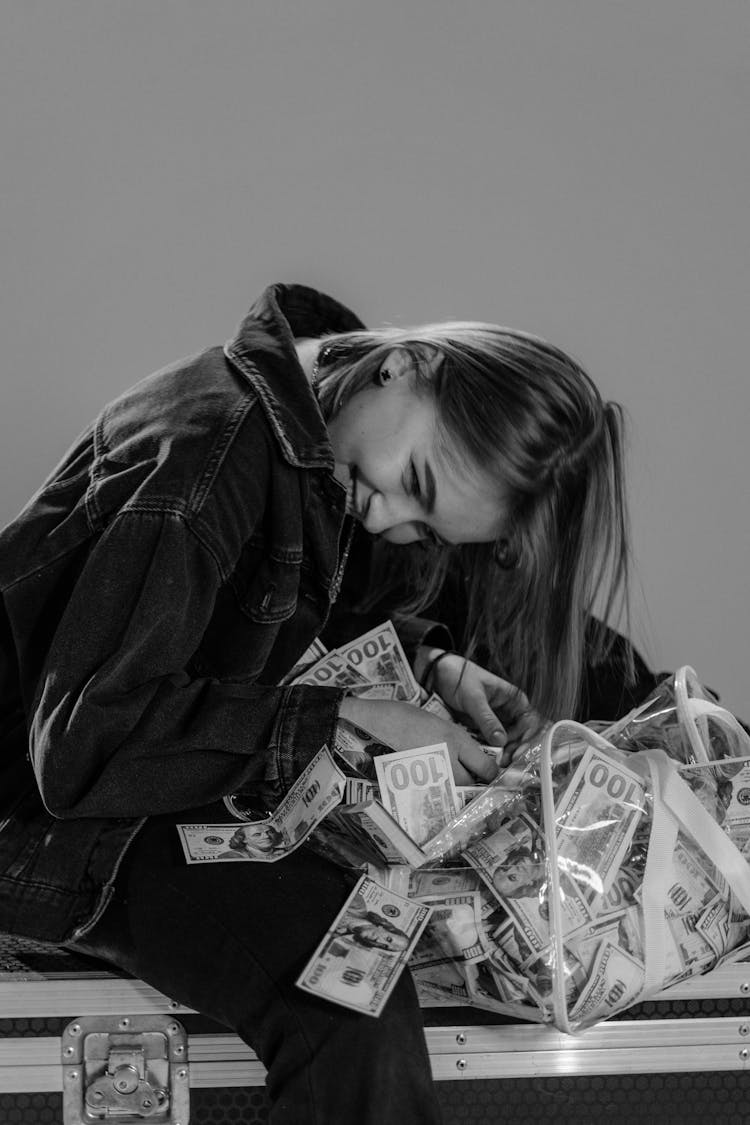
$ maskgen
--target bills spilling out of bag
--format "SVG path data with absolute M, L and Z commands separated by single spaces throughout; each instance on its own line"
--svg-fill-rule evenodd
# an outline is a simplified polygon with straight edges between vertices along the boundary
M 258 862 L 275 862 L 289 854 L 302 844 L 321 821 L 341 800 L 347 781 L 324 745 L 311 761 L 272 814 L 261 820 L 238 822 L 227 824 L 185 824 L 176 826 L 188 864 L 225 862 L 240 860 Z
M 353 1010 L 376 1017 L 380 1014 L 423 931 L 431 912 L 430 906 L 403 897 L 383 887 L 367 876 L 363 875 L 296 983 L 303 990 Z

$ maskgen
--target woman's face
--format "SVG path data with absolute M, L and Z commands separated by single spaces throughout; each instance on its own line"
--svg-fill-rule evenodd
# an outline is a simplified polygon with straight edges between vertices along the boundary
M 435 403 L 429 393 L 416 394 L 416 378 L 405 353 L 393 351 L 383 366 L 393 377 L 383 385 L 373 384 L 354 394 L 327 424 L 336 460 L 336 477 L 348 487 L 350 509 L 370 533 L 402 545 L 431 536 L 452 543 L 494 541 L 502 531 L 503 509 L 500 487 L 491 477 L 466 465 L 457 455 L 448 461 L 438 427 Z

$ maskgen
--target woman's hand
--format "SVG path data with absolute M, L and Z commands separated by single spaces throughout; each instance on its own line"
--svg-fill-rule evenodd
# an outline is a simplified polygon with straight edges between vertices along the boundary
M 458 654 L 446 653 L 433 668 L 432 685 L 450 709 L 466 715 L 471 724 L 476 727 L 485 743 L 502 749 L 502 766 L 509 764 L 518 749 L 541 736 L 545 722 L 531 707 L 525 694 L 508 682 Z M 422 654 L 427 665 L 441 650 L 427 648 Z
M 408 703 L 346 696 L 342 701 L 339 714 L 364 729 L 394 749 L 408 749 L 443 742 L 447 744 L 456 785 L 466 785 L 494 781 L 498 768 L 497 758 L 483 750 L 480 744 L 463 728 Z

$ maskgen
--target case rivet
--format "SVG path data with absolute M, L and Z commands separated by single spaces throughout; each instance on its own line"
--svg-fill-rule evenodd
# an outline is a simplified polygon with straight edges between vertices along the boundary
M 77 1080 L 78 1076 L 78 1070 L 70 1070 L 67 1075 L 68 1080 L 72 1081 Z
M 69 1027 L 68 1031 L 71 1036 L 76 1036 L 80 1034 L 81 1030 L 81 1026 L 76 1023 Z
M 173 1010 L 174 1010 L 180 1007 L 179 1002 L 175 1001 L 169 1001 L 169 1008 Z
M 74 1053 L 74 1047 L 68 1046 L 64 1048 L 63 1054 L 68 1057 L 72 1056 Z
M 180 1055 L 184 1053 L 184 1046 L 180 1045 L 179 1045 L 174 1048 L 174 1052 L 176 1055 Z
M 746 994 L 750 993 L 750 982 L 744 981 L 746 982 L 742 982 L 739 989 L 741 993 Z
M 747 1048 L 742 1048 L 739 1052 L 739 1058 L 744 1061 L 747 1061 L 748 1057 L 750 1057 L 750 1050 Z
M 747 1024 L 743 1024 L 739 1026 L 739 1034 L 744 1037 L 750 1034 L 750 1026 Z
M 464 1070 L 467 1066 L 467 1062 L 465 1058 L 461 1058 L 456 1061 L 456 1066 L 458 1070 Z
M 119 1021 L 118 1026 L 120 1028 L 126 1028 L 129 1026 L 130 1022 L 129 1018 L 125 1017 Z
M 177 1023 L 172 1023 L 168 1025 L 167 1030 L 171 1034 L 176 1033 L 179 1029 Z
M 456 1040 L 457 1044 L 462 1045 L 466 1044 L 467 1038 L 466 1033 L 462 1031 L 456 1035 Z
M 177 1077 L 182 1079 L 186 1078 L 188 1072 L 184 1069 L 180 1069 L 177 1073 Z

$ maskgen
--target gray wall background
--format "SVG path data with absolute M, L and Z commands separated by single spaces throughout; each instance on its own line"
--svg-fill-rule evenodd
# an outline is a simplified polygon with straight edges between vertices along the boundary
M 156 367 L 229 336 L 253 297 L 270 280 L 297 280 L 322 287 L 349 302 L 369 323 L 408 323 L 451 317 L 486 319 L 538 332 L 573 352 L 631 416 L 630 483 L 637 575 L 634 637 L 659 669 L 690 663 L 740 714 L 750 715 L 748 663 L 750 648 L 748 487 L 750 249 L 748 140 L 750 11 L 746 0 L 108 0 L 2 0 L 0 43 L 0 336 L 3 360 L 0 393 L 0 523 L 11 519 L 88 419 L 110 397 Z

